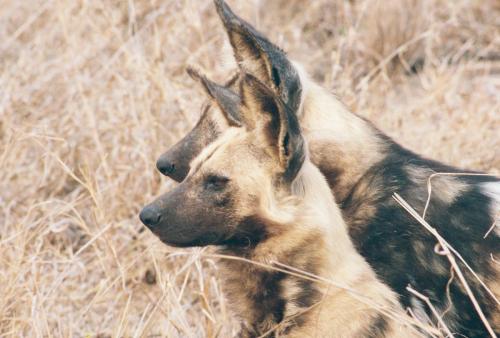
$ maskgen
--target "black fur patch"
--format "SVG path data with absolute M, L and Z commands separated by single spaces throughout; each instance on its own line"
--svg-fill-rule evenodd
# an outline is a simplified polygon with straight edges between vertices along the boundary
M 263 322 L 267 317 L 271 315 L 274 323 L 280 323 L 283 319 L 286 302 L 281 295 L 281 282 L 285 279 L 287 275 L 281 272 L 263 272 L 256 276 L 259 280 L 258 285 L 260 285 L 261 289 L 259 293 L 253 295 L 252 299 L 256 307 L 255 311 L 259 312 L 257 323 Z
M 260 76 L 259 79 L 265 82 L 267 86 L 272 86 L 277 89 L 281 98 L 291 109 L 295 113 L 297 113 L 300 103 L 302 88 L 299 76 L 295 68 L 282 50 L 277 46 L 269 41 L 264 35 L 259 32 L 249 23 L 236 15 L 224 1 L 216 0 L 215 3 L 217 11 L 225 27 L 234 51 L 235 57 L 238 62 L 243 64 L 246 62 L 252 61 L 259 66 L 257 67 L 267 73 L 265 79 Z
M 465 172 L 458 169 L 446 166 L 437 162 L 424 159 L 392 142 L 387 158 L 369 169 L 365 175 L 355 186 L 343 204 L 343 210 L 347 223 L 351 225 L 350 232 L 354 242 L 360 252 L 367 260 L 384 282 L 400 295 L 400 299 L 404 307 L 411 306 L 410 296 L 406 290 L 408 284 L 429 297 L 434 305 L 441 311 L 447 308 L 446 286 L 450 278 L 450 265 L 446 257 L 435 254 L 434 248 L 437 241 L 429 232 L 406 212 L 392 197 L 395 192 L 400 195 L 421 214 L 427 198 L 426 181 L 415 182 L 414 177 L 407 171 L 408 165 L 424 172 Z M 439 199 L 439 191 L 434 191 L 425 219 L 458 251 L 474 270 L 482 276 L 491 275 L 493 267 L 490 258 L 490 253 L 498 256 L 500 249 L 498 237 L 493 236 L 482 238 L 494 221 L 490 212 L 491 199 L 483 194 L 475 183 L 487 181 L 498 181 L 494 178 L 457 176 L 455 179 L 467 186 L 451 204 Z M 484 337 L 488 335 L 456 276 L 450 287 L 450 295 L 453 305 L 444 318 L 453 330 L 470 337 Z M 497 306 L 471 276 L 468 281 L 487 316 L 492 315 Z M 376 209 L 375 215 L 364 219 L 364 213 L 357 212 L 368 206 Z M 432 318 L 432 314 L 429 310 L 428 315 Z
M 268 224 L 257 216 L 250 216 L 243 220 L 239 225 L 234 235 L 230 238 L 222 243 L 225 247 L 224 250 L 241 257 L 246 257 L 256 245 L 268 238 L 268 232 L 267 230 Z
M 314 282 L 307 279 L 298 279 L 297 284 L 300 290 L 297 297 L 294 301 L 296 305 L 302 308 L 307 308 L 318 302 L 320 299 L 320 295 L 318 291 L 315 286 Z
M 367 331 L 363 337 L 370 338 L 384 338 L 389 325 L 387 319 L 384 315 L 380 314 L 372 321 L 372 322 L 370 326 Z

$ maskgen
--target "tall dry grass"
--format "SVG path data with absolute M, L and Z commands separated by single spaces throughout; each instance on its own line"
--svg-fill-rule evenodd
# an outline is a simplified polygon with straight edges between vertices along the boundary
M 180 252 L 166 247 L 140 225 L 137 216 L 141 206 L 173 185 L 155 171 L 155 159 L 195 123 L 204 97 L 184 72 L 187 63 L 201 65 L 214 78 L 222 81 L 235 65 L 211 1 L 174 0 L 71 0 L 0 0 L 0 28 L 0 336 L 147 336 L 162 335 L 172 337 L 229 336 L 233 324 L 226 310 L 214 260 L 200 258 L 200 249 Z M 452 164 L 499 174 L 500 164 L 500 6 L 496 0 L 470 1 L 409 0 L 393 1 L 290 0 L 256 1 L 229 1 L 233 8 L 286 49 L 291 57 L 303 63 L 316 80 L 335 91 L 350 108 L 375 122 L 379 127 L 411 149 Z

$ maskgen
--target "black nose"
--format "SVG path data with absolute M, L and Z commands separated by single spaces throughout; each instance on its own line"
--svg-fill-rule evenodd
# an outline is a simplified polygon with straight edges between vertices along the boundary
M 140 213 L 139 217 L 142 222 L 143 223 L 147 226 L 153 226 L 157 224 L 158 224 L 161 219 L 161 215 L 157 208 L 150 206 L 145 206 Z
M 167 176 L 172 175 L 175 171 L 175 164 L 169 159 L 167 157 L 161 156 L 157 161 L 156 166 L 159 171 L 163 174 Z

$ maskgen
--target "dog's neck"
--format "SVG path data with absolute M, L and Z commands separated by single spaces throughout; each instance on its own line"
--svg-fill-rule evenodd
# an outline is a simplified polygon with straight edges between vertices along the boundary
M 230 306 L 242 322 L 242 336 L 252 336 L 262 334 L 279 326 L 278 331 L 285 332 L 305 323 L 309 309 L 319 302 L 325 292 L 325 285 L 306 277 L 297 276 L 297 270 L 288 269 L 286 266 L 320 277 L 334 280 L 344 285 L 351 285 L 366 268 L 361 257 L 356 252 L 349 238 L 339 210 L 335 203 L 328 185 L 317 168 L 307 161 L 291 189 L 293 194 L 282 207 L 289 219 L 283 221 L 283 211 L 278 217 L 265 211 L 261 215 L 248 218 L 246 222 L 251 223 L 254 229 L 265 229 L 266 235 L 255 245 L 244 247 L 227 247 L 222 249 L 222 253 L 244 258 L 245 260 L 221 260 L 224 287 Z M 246 260 L 252 260 L 257 264 L 250 263 Z
M 333 192 L 338 203 L 342 203 L 354 185 L 366 172 L 372 166 L 382 159 L 390 142 L 389 138 L 385 137 L 370 123 L 349 111 L 336 97 L 317 84 L 310 80 L 306 73 L 298 66 L 303 88 L 301 107 L 299 114 L 302 130 L 309 144 L 312 162 L 319 167 L 320 171 L 324 174 Z

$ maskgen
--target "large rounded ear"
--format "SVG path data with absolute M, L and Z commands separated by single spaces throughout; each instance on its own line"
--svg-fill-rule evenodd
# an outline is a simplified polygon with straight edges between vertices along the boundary
M 240 84 L 240 91 L 242 98 L 242 105 L 241 112 L 248 120 L 251 116 L 253 120 L 253 127 L 255 131 L 262 134 L 269 147 L 274 151 L 271 152 L 277 155 L 277 159 L 282 169 L 284 181 L 289 182 L 293 181 L 303 164 L 305 157 L 304 140 L 301 134 L 300 128 L 296 114 L 290 110 L 284 102 L 269 88 L 254 76 L 246 73 L 242 78 Z
M 224 0 L 214 0 L 217 11 L 223 23 L 231 44 L 233 48 L 234 54 L 239 66 L 243 70 L 252 74 L 265 84 L 276 91 L 284 102 L 295 112 L 299 109 L 301 97 L 301 87 L 300 78 L 297 71 L 284 52 L 277 46 L 272 43 L 249 23 L 236 15 L 234 13 Z
M 193 79 L 200 82 L 208 96 L 216 103 L 228 121 L 229 125 L 241 127 L 242 125 L 242 121 L 240 113 L 240 97 L 229 88 L 235 85 L 238 78 L 234 77 L 228 82 L 229 86 L 220 85 L 210 80 L 199 72 L 199 71 L 191 67 L 187 67 L 187 72 Z

